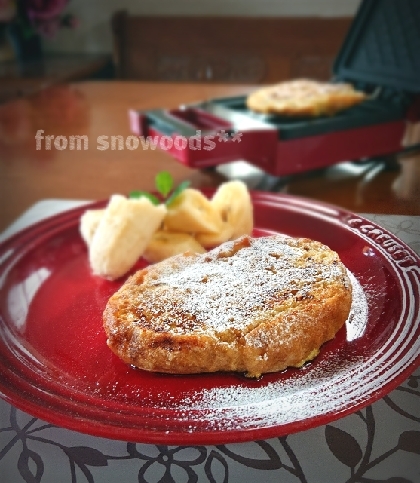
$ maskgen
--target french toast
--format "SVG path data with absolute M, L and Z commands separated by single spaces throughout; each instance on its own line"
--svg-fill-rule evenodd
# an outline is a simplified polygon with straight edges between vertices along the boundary
M 346 270 L 337 253 L 319 242 L 304 238 L 293 238 L 281 234 L 258 238 L 246 236 L 227 242 L 204 254 L 184 253 L 145 268 L 132 275 L 109 300 L 102 316 L 109 348 L 125 362 L 147 371 L 182 374 L 228 371 L 242 372 L 249 377 L 258 377 L 264 373 L 280 371 L 290 366 L 299 367 L 316 356 L 324 343 L 333 338 L 348 318 L 352 297 L 351 283 Z
M 307 79 L 297 79 L 286 81 L 273 85 L 260 88 L 249 95 L 247 99 L 247 104 L 248 108 L 255 112 L 267 114 L 276 114 L 290 116 L 312 116 L 331 115 L 355 105 L 365 100 L 366 96 L 364 92 L 356 90 L 351 84 L 345 83 L 336 83 L 324 82 Z

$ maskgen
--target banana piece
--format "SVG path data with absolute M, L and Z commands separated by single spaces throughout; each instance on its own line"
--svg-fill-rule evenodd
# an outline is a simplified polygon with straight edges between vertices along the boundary
M 164 224 L 168 231 L 191 233 L 211 233 L 216 234 L 222 229 L 222 221 L 219 213 L 212 205 L 210 201 L 202 193 L 197 190 L 189 188 L 183 191 L 169 208 L 166 216 L 164 220 Z
M 253 207 L 247 186 L 242 181 L 236 180 L 223 183 L 212 197 L 211 205 L 217 210 L 223 221 L 232 227 L 232 231 L 230 239 L 235 239 L 243 235 L 251 235 L 253 228 Z
M 186 233 L 177 233 L 160 230 L 155 233 L 143 254 L 143 257 L 150 263 L 155 263 L 175 255 L 187 252 L 196 253 L 204 253 L 205 249 L 198 242 L 194 237 Z
M 213 248 L 229 240 L 233 239 L 233 227 L 230 223 L 226 222 L 222 222 L 222 226 L 218 233 L 197 233 L 196 236 L 197 241 L 205 248 Z
M 91 241 L 99 223 L 104 213 L 105 209 L 97 209 L 93 210 L 86 210 L 81 217 L 80 222 L 80 232 L 83 239 L 88 246 L 90 245 Z
M 129 199 L 121 195 L 113 195 L 110 200 L 91 240 L 89 251 L 89 259 L 91 268 L 94 274 L 110 279 L 116 279 L 127 273 L 134 265 L 149 243 L 153 235 L 161 225 L 167 211 L 165 205 L 154 206 L 147 198 Z

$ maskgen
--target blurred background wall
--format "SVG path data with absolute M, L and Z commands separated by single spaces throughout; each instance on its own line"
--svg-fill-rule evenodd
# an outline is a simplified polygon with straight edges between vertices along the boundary
M 127 9 L 130 14 L 155 15 L 183 15 L 258 16 L 276 17 L 281 16 L 303 16 L 340 17 L 353 16 L 361 0 L 216 0 L 75 0 L 71 0 L 67 10 L 81 19 L 76 36 L 73 31 L 66 29 L 61 29 L 53 40 L 45 40 L 45 51 L 75 53 L 83 52 L 98 53 L 110 53 L 112 49 L 112 37 L 110 27 L 110 19 L 114 11 L 121 9 Z

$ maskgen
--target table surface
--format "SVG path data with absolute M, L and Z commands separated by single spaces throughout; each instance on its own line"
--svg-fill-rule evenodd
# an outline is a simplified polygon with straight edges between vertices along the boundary
M 42 58 L 37 60 L 31 60 L 21 63 L 15 60 L 9 60 L 0 62 L 0 103 L 17 98 L 38 92 L 48 86 L 63 82 L 79 81 L 99 74 L 111 61 L 111 56 L 103 54 L 44 54 Z
M 246 87 L 185 84 L 158 85 L 153 83 L 115 82 L 85 82 L 74 85 L 65 84 L 53 87 L 27 99 L 22 99 L 0 107 L 0 231 L 34 203 L 45 198 L 103 199 L 114 193 L 127 193 L 134 189 L 145 190 L 153 189 L 155 176 L 158 171 L 168 168 L 176 181 L 191 179 L 195 187 L 215 186 L 220 178 L 214 175 L 195 171 L 184 167 L 161 150 L 97 150 L 97 136 L 129 136 L 128 108 L 176 107 L 183 102 L 193 102 L 219 95 L 231 95 L 246 91 Z M 53 146 L 49 151 L 45 144 L 36 149 L 35 135 L 38 129 L 44 130 L 44 135 L 59 136 L 84 135 L 88 140 L 87 150 L 58 150 Z
M 252 482 L 262 479 L 266 482 L 304 483 L 337 482 L 371 482 L 418 483 L 420 479 L 420 367 L 403 384 L 383 398 L 357 412 L 329 424 L 284 437 L 252 442 L 211 446 L 171 446 L 124 442 L 95 437 L 64 429 L 47 423 L 22 412 L 0 399 L 0 473 L 4 483 L 34 482 L 47 483 L 65 482 L 78 483 L 101 483 L 118 481 L 122 483 L 149 482 Z M 420 254 L 420 217 L 365 214 L 366 217 L 394 233 Z M 47 216 L 79 205 L 86 201 L 51 199 L 38 202 L 20 217 L 2 234 L 1 239 Z
M 0 79 L 11 79 L 30 78 L 34 79 L 71 80 L 83 79 L 87 78 L 105 65 L 106 62 L 110 60 L 110 56 L 103 54 L 67 54 L 45 53 L 42 58 L 38 60 L 28 61 L 22 64 L 15 60 L 11 60 L 0 62 Z
M 157 149 L 116 149 L 98 150 L 97 136 L 129 136 L 128 109 L 168 108 L 221 96 L 239 95 L 250 91 L 253 86 L 173 83 L 147 83 L 115 81 L 90 82 L 56 85 L 32 96 L 0 105 L 0 231 L 34 203 L 46 198 L 102 199 L 116 192 L 126 193 L 134 189 L 149 190 L 153 188 L 155 174 L 161 169 L 168 169 L 177 181 L 190 178 L 194 187 L 216 186 L 227 173 L 202 172 L 186 168 L 167 154 Z M 386 170 L 379 172 L 366 171 L 365 167 L 340 166 L 330 171 L 310 174 L 288 184 L 285 189 L 290 193 L 334 203 L 353 211 L 364 212 L 420 215 L 420 199 L 409 201 L 396 199 L 389 187 L 399 172 Z M 86 136 L 88 141 L 87 149 L 56 149 L 53 140 L 49 150 L 45 138 L 37 149 L 35 134 L 41 129 L 44 136 L 62 136 L 67 139 L 76 135 Z M 247 178 L 253 188 L 259 181 L 261 174 L 240 168 L 234 172 Z

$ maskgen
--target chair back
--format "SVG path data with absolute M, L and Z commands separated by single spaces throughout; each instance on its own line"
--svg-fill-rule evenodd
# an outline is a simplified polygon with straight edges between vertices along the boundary
M 330 79 L 332 64 L 353 18 L 283 17 L 279 18 L 233 17 L 208 17 L 150 16 L 130 15 L 125 11 L 118 11 L 113 15 L 112 24 L 114 44 L 114 58 L 118 77 L 124 79 L 136 79 L 146 81 L 165 81 L 243 83 L 255 84 L 270 83 L 297 77 L 307 77 L 322 80 Z

